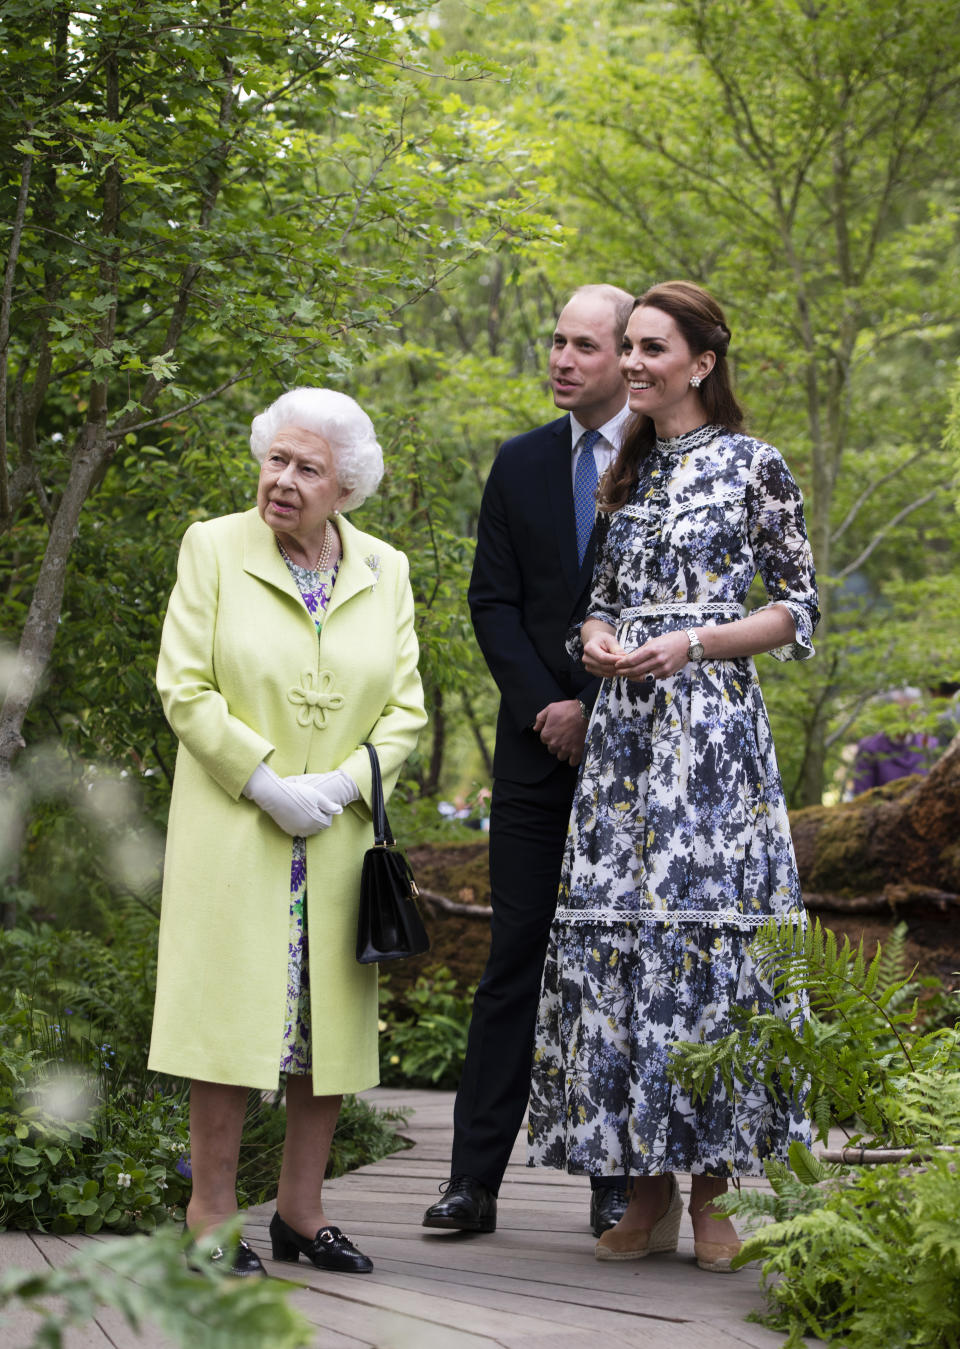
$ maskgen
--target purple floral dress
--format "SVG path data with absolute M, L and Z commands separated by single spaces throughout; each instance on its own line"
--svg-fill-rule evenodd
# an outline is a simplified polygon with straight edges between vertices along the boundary
M 308 1075 L 312 1072 L 311 1050 L 308 931 L 307 927 L 306 844 L 304 837 L 295 836 L 293 842 L 290 889 L 290 911 L 288 959 L 287 997 L 280 1066 L 280 1072 L 297 1075 Z M 309 612 L 314 619 L 319 637 L 324 614 L 329 604 L 336 578 L 339 562 L 329 569 L 317 571 L 298 566 L 283 554 L 285 562 Z

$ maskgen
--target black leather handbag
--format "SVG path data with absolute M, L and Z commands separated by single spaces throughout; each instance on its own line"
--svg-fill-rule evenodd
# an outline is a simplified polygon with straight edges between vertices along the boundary
M 363 860 L 356 949 L 356 960 L 362 964 L 383 962 L 421 954 L 429 949 L 429 938 L 416 905 L 418 891 L 407 859 L 397 847 L 387 819 L 378 756 L 373 745 L 365 741 L 370 758 L 372 779 L 371 806 L 375 840 L 375 846 L 367 850 Z

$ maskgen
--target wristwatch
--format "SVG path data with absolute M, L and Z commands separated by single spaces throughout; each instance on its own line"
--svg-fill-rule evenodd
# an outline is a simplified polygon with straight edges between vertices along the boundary
M 704 646 L 697 636 L 696 631 L 692 628 L 684 631 L 689 643 L 688 648 L 687 657 L 688 661 L 698 663 L 704 658 Z
M 591 709 L 583 699 L 578 699 L 578 701 L 582 717 L 585 722 L 589 722 L 591 715 Z

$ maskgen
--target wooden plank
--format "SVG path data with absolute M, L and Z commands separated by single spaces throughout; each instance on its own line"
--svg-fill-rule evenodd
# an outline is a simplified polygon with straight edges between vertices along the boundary
M 338 1349 L 339 1345 L 364 1346 L 370 1349 L 496 1349 L 495 1343 L 489 1337 L 424 1322 L 420 1317 L 400 1314 L 388 1308 L 371 1307 L 362 1301 L 341 1297 L 324 1289 L 309 1287 L 294 1295 L 292 1303 L 317 1329 L 317 1335 L 312 1344 L 312 1349 Z
M 636 1262 L 600 1263 L 593 1258 L 594 1239 L 588 1228 L 588 1179 L 526 1166 L 526 1133 L 519 1133 L 500 1194 L 498 1230 L 491 1235 L 444 1233 L 422 1228 L 421 1217 L 448 1176 L 454 1094 L 378 1088 L 363 1095 L 381 1108 L 412 1108 L 415 1112 L 403 1131 L 416 1145 L 324 1186 L 329 1215 L 375 1260 L 374 1273 L 365 1277 L 325 1274 L 302 1262 L 296 1266 L 272 1263 L 267 1227 L 275 1208 L 270 1202 L 247 1212 L 246 1235 L 272 1271 L 301 1286 L 292 1298 L 316 1328 L 312 1349 L 582 1349 L 587 1337 L 601 1338 L 606 1349 L 779 1349 L 783 1337 L 742 1319 L 764 1305 L 755 1269 L 724 1277 L 707 1274 L 694 1267 L 690 1218 L 684 1213 L 678 1253 Z M 70 1342 L 74 1349 L 159 1349 L 159 1341 L 134 1340 L 115 1313 L 90 1329 L 93 1340 Z M 27 1238 L 34 1260 L 58 1262 L 89 1238 L 76 1237 L 43 1251 Z M 22 1234 L 0 1234 L 0 1269 L 23 1250 Z M 689 1194 L 690 1177 L 678 1177 L 685 1200 Z M 764 1180 L 751 1178 L 744 1185 L 762 1187 Z
M 322 1293 L 324 1309 L 328 1299 L 339 1299 L 364 1306 L 370 1314 L 370 1323 L 379 1324 L 385 1312 L 388 1322 L 398 1315 L 434 1328 L 441 1328 L 446 1335 L 468 1333 L 479 1340 L 501 1345 L 547 1346 L 552 1336 L 554 1344 L 573 1347 L 578 1343 L 582 1349 L 582 1334 L 559 1321 L 504 1313 L 496 1307 L 486 1308 L 471 1302 L 468 1312 L 445 1291 L 442 1296 L 406 1286 L 391 1286 L 371 1277 L 349 1279 L 312 1270 L 305 1280 L 309 1286 Z M 421 1345 L 425 1326 L 415 1325 L 410 1328 L 408 1345 Z
M 14 1268 L 40 1274 L 61 1266 L 75 1253 L 57 1237 L 18 1232 L 0 1234 L 0 1267 L 4 1272 Z M 0 1316 L 0 1342 L 4 1349 L 25 1349 L 32 1341 L 39 1324 L 39 1316 L 23 1305 L 7 1308 Z M 127 1349 L 133 1342 L 120 1343 L 107 1331 L 107 1319 L 99 1314 L 95 1320 L 81 1327 L 69 1329 L 64 1336 L 64 1349 Z M 41 1304 L 55 1310 L 62 1310 L 60 1299 L 51 1299 Z
M 100 1307 L 93 1322 L 105 1338 L 96 1342 L 109 1344 L 114 1349 L 170 1349 L 173 1343 L 151 1324 L 142 1325 L 139 1332 L 135 1332 L 120 1312 L 110 1307 Z M 78 1251 L 89 1247 L 90 1238 L 76 1234 L 64 1237 L 38 1234 L 35 1238 L 44 1255 L 53 1266 L 60 1267 L 73 1258 Z M 102 1239 L 108 1241 L 119 1241 L 125 1238 L 109 1235 Z

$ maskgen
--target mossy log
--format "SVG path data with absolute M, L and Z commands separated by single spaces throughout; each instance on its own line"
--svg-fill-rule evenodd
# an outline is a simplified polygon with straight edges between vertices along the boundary
M 872 790 L 846 803 L 827 807 L 812 807 L 790 813 L 791 826 L 806 906 L 812 909 L 861 915 L 876 914 L 948 918 L 960 912 L 960 740 L 958 736 L 926 777 L 911 776 Z

